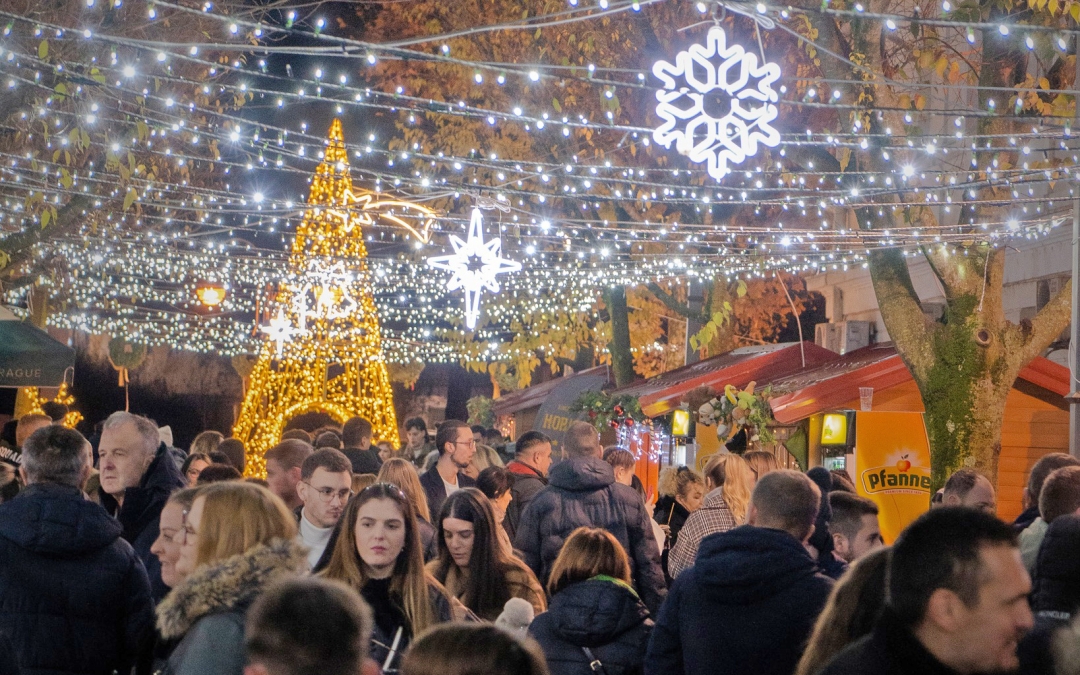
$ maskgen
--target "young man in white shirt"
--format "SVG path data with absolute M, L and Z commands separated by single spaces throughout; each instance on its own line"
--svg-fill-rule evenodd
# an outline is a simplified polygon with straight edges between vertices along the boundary
M 351 495 L 352 469 L 350 460 L 338 449 L 323 448 L 314 452 L 305 459 L 301 467 L 301 480 L 296 486 L 298 495 L 303 503 L 299 520 L 299 540 L 309 548 L 308 563 L 313 568 L 321 557 Z

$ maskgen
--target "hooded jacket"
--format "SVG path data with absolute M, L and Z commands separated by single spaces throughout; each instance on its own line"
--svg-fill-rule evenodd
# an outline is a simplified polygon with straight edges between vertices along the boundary
M 160 515 L 171 493 L 185 486 L 185 479 L 176 465 L 163 442 L 159 447 L 154 458 L 144 474 L 138 486 L 125 490 L 123 505 L 119 505 L 116 499 L 102 489 L 98 490 L 101 505 L 118 520 L 122 528 L 122 537 L 131 544 L 145 568 L 150 580 L 153 597 L 158 601 L 170 591 L 161 578 L 160 561 L 149 550 L 158 536 Z
M 548 480 L 541 472 L 529 465 L 515 459 L 507 464 L 506 468 L 514 477 L 514 482 L 511 488 L 512 499 L 507 509 L 506 517 L 502 523 L 512 542 L 515 538 L 521 516 L 525 509 L 542 489 L 548 485 Z
M 790 675 L 795 669 L 815 621 L 825 603 L 833 582 L 820 573 L 802 543 L 786 532 L 746 525 L 702 539 L 695 565 L 682 573 L 676 580 L 657 619 L 646 657 L 646 675 L 703 675 L 710 672 L 731 675 Z
M 1018 649 L 1022 673 L 1054 673 L 1051 645 L 1052 637 L 1057 629 L 1068 625 L 1080 606 L 1080 558 L 1075 554 L 1080 548 L 1080 516 L 1070 515 L 1057 517 L 1046 531 L 1035 565 L 1031 606 L 1035 620 L 1034 626 L 1020 642 Z
M 6 643 L 16 658 L 21 675 L 56 675 L 70 673 L 110 675 L 113 671 L 128 672 L 141 652 L 148 648 L 153 634 L 153 607 L 146 572 L 129 544 L 121 538 L 121 526 L 96 503 L 86 500 L 78 488 L 53 484 L 32 484 L 13 500 L 0 505 L 0 643 Z
M 549 610 L 537 616 L 529 628 L 529 635 L 539 643 L 544 652 L 552 675 L 596 675 L 583 648 L 588 648 L 602 665 L 606 675 L 634 675 L 642 672 L 648 638 L 653 626 L 648 610 L 629 586 L 609 577 L 596 577 L 567 586 L 552 598 Z
M 565 461 L 551 469 L 549 486 L 538 493 L 522 515 L 514 545 L 542 584 L 546 583 L 555 559 L 569 535 L 579 527 L 594 527 L 606 530 L 615 536 L 629 556 L 636 591 L 652 613 L 658 609 L 666 593 L 666 589 L 657 546 L 644 502 L 632 488 L 615 482 L 612 466 L 597 457 L 577 457 Z
M 306 549 L 294 541 L 276 540 L 269 544 L 260 544 L 241 554 L 198 568 L 163 600 L 157 608 L 157 627 L 162 640 L 179 642 L 168 658 L 164 673 L 171 675 L 242 675 L 244 663 L 244 623 L 247 612 L 257 596 L 267 587 L 280 579 L 307 572 Z

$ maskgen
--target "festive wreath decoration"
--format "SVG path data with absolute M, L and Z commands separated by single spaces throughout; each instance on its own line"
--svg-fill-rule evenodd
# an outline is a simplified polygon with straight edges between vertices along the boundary
M 642 412 L 637 398 L 625 394 L 614 396 L 602 391 L 585 391 L 570 405 L 570 413 L 586 412 L 588 420 L 600 432 L 606 425 L 615 428 L 621 426 L 632 427 L 636 424 L 648 423 L 648 419 Z
M 717 426 L 717 437 L 724 440 L 733 429 L 746 428 L 751 434 L 749 440 L 771 443 L 775 440 L 769 427 L 774 421 L 768 400 L 771 394 L 771 388 L 767 387 L 760 393 L 755 393 L 756 382 L 750 382 L 745 390 L 739 390 L 731 384 L 725 386 L 723 395 L 713 398 L 700 406 L 698 410 L 698 418 L 701 423 L 708 426 Z

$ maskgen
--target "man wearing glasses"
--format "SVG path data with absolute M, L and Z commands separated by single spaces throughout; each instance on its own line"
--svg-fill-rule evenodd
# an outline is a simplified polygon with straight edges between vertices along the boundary
M 301 466 L 301 478 L 296 488 L 303 505 L 300 510 L 299 521 L 299 537 L 302 543 L 309 548 L 308 561 L 310 567 L 314 567 L 324 552 L 333 531 L 351 495 L 352 467 L 350 460 L 338 449 L 324 448 L 316 451 L 306 458 Z
M 442 505 L 447 497 L 462 488 L 475 486 L 475 481 L 463 472 L 471 463 L 476 451 L 476 445 L 471 427 L 460 420 L 448 420 L 439 425 L 436 437 L 436 446 L 440 454 L 436 465 L 419 478 L 425 492 L 432 518 L 437 519 Z

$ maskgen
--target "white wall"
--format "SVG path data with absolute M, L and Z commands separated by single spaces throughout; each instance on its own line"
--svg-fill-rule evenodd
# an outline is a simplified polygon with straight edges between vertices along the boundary
M 1036 241 L 1020 239 L 1011 242 L 1006 254 L 1005 283 L 1003 302 L 1006 318 L 1015 322 L 1033 312 L 1036 306 L 1036 287 L 1039 279 L 1071 275 L 1071 222 L 1067 221 Z M 877 325 L 877 342 L 888 341 L 889 337 L 883 322 L 867 269 L 859 268 L 844 272 L 836 271 L 805 278 L 808 289 L 822 293 L 826 301 L 826 316 L 833 322 L 852 320 L 871 321 Z M 929 303 L 944 303 L 943 291 L 923 257 L 911 257 L 909 261 L 909 269 L 914 286 L 926 308 Z

